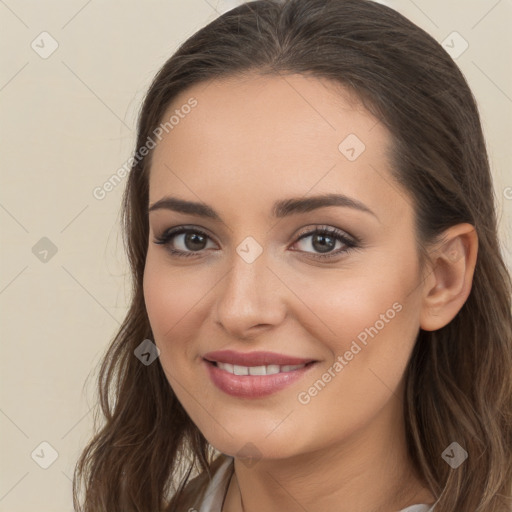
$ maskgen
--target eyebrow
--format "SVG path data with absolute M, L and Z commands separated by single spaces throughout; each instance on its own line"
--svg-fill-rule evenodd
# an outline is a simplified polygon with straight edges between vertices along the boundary
M 345 207 L 353 208 L 371 215 L 378 219 L 377 215 L 363 203 L 355 199 L 342 194 L 331 194 L 333 193 L 307 197 L 292 198 L 276 201 L 272 208 L 272 216 L 276 218 L 281 218 L 296 214 L 306 213 L 320 208 L 332 206 Z M 166 196 L 153 204 L 148 208 L 148 213 L 156 210 L 165 209 L 172 210 L 177 212 L 199 216 L 223 222 L 219 214 L 211 207 L 203 203 L 189 201 L 170 196 Z

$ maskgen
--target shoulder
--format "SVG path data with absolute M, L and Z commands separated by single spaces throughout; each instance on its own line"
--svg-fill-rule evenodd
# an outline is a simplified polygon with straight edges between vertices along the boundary
M 185 512 L 192 508 L 199 512 L 201 506 L 207 497 L 211 500 L 213 498 L 212 493 L 216 491 L 223 494 L 223 487 L 218 487 L 218 483 L 224 479 L 228 475 L 228 470 L 231 465 L 233 458 L 220 453 L 210 466 L 210 475 L 204 471 L 188 482 L 177 500 L 177 496 L 173 497 L 167 510 L 179 510 Z

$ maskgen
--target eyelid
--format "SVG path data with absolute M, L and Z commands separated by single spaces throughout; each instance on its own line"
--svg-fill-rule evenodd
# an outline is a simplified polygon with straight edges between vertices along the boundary
M 325 254 L 298 250 L 293 250 L 294 252 L 303 253 L 318 261 L 340 258 L 350 251 L 361 248 L 362 243 L 361 239 L 339 228 L 329 225 L 319 225 L 317 224 L 303 229 L 300 233 L 294 236 L 294 241 L 291 246 L 295 245 L 305 238 L 312 236 L 318 233 L 330 236 L 344 244 L 345 248 L 334 251 Z M 154 243 L 162 245 L 169 245 L 172 239 L 182 234 L 193 233 L 199 234 L 214 242 L 218 245 L 214 238 L 210 235 L 206 229 L 193 225 L 179 225 L 174 227 L 166 229 L 160 236 L 155 236 Z M 179 258 L 184 257 L 193 257 L 200 258 L 207 249 L 202 249 L 198 251 L 185 251 L 168 247 L 167 250 L 174 256 Z
M 295 239 L 295 243 L 304 236 L 313 234 L 317 231 L 330 231 L 341 234 L 350 239 L 357 244 L 362 243 L 362 239 L 343 229 L 332 226 L 329 224 L 314 224 L 301 229 L 297 234 L 293 235 Z M 181 232 L 187 230 L 199 233 L 212 239 L 215 240 L 214 236 L 210 234 L 208 229 L 197 225 L 180 224 L 163 230 L 162 234 L 158 238 L 164 238 L 168 233 L 177 234 L 181 234 Z
M 296 235 L 297 239 L 296 241 L 306 236 L 314 234 L 316 232 L 331 232 L 332 234 L 341 235 L 345 238 L 349 239 L 353 242 L 358 244 L 362 242 L 358 237 L 353 235 L 347 231 L 340 228 L 335 227 L 328 224 L 315 224 L 315 225 L 307 227 Z
M 208 229 L 195 225 L 186 225 L 179 225 L 169 228 L 163 230 L 161 234 L 157 237 L 155 233 L 155 239 L 160 239 L 160 240 L 181 234 L 190 232 L 195 233 L 202 234 L 210 239 L 215 241 L 215 237 L 209 233 Z

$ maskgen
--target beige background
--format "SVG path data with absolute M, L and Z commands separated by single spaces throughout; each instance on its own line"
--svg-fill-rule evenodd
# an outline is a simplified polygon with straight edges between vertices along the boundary
M 94 199 L 92 189 L 102 185 L 129 157 L 134 145 L 136 115 L 144 93 L 156 71 L 183 40 L 237 2 L 202 0 L 101 1 L 97 0 L 40 1 L 0 0 L 2 64 L 0 77 L 1 175 L 0 202 L 1 246 L 0 303 L 1 310 L 0 477 L 0 512 L 72 511 L 71 478 L 77 456 L 91 434 L 94 382 L 82 387 L 124 317 L 129 284 L 118 221 L 123 182 L 102 200 Z M 405 14 L 441 42 L 456 30 L 470 45 L 456 60 L 465 74 L 480 105 L 493 171 L 505 258 L 512 269 L 511 239 L 512 199 L 511 148 L 512 121 L 511 0 L 434 0 L 389 0 L 384 2 Z M 46 30 L 59 46 L 47 59 L 39 55 L 52 49 L 50 36 L 38 36 Z M 46 470 L 39 466 L 52 462 L 52 449 L 41 442 L 49 443 L 59 456 Z M 57 252 L 53 255 L 43 236 L 50 240 Z M 462 49 L 459 39 L 454 48 Z

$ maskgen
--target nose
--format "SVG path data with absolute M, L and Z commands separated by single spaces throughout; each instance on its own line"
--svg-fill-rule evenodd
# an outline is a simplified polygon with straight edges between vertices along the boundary
M 216 288 L 217 292 L 216 301 L 216 323 L 232 337 L 239 339 L 245 339 L 265 328 L 269 329 L 280 324 L 286 316 L 286 301 L 285 294 L 290 292 L 274 270 L 269 267 L 268 260 L 264 253 L 251 263 L 247 263 L 242 257 L 235 256 L 232 268 L 222 280 Z

